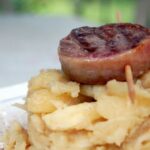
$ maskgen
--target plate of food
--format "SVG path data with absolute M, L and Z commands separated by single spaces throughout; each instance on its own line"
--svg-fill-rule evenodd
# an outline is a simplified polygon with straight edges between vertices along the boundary
M 16 118 L 21 118 L 7 124 L 3 133 L 2 139 L 5 150 L 150 150 L 150 61 L 150 29 L 137 24 L 125 23 L 114 23 L 105 25 L 98 27 L 81 27 L 74 29 L 65 37 L 59 43 L 58 53 L 62 69 L 51 69 L 43 70 L 37 75 L 31 78 L 28 84 L 28 90 L 26 95 L 21 104 L 16 102 L 14 107 L 9 105 L 7 114 L 11 116 L 16 111 Z
M 24 110 L 19 108 L 20 105 L 21 107 L 23 103 L 24 105 L 24 99 L 26 95 L 27 91 L 27 83 L 23 83 L 21 84 L 15 85 L 0 89 L 0 138 L 3 135 L 5 130 L 9 127 L 10 127 L 11 123 L 15 121 L 15 120 L 20 122 L 25 127 L 27 120 L 27 114 Z M 3 148 L 3 142 L 1 138 L 0 140 L 0 148 Z M 19 107 L 16 107 L 17 106 Z

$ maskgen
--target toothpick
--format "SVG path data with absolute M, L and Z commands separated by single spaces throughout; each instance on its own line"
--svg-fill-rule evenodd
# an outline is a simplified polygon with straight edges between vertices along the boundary
M 128 92 L 131 102 L 134 103 L 135 95 L 135 91 L 133 77 L 132 70 L 130 65 L 126 65 L 125 68 L 125 73 L 128 87 Z
M 116 11 L 116 20 L 119 24 L 122 20 L 122 16 L 120 11 L 118 11 L 120 10 Z

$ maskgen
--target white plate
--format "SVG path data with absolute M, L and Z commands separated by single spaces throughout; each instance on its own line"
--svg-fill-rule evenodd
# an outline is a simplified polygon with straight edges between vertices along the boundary
M 15 120 L 19 121 L 24 127 L 27 121 L 27 113 L 25 111 L 14 106 L 15 103 L 23 104 L 24 103 L 24 99 L 26 95 L 27 91 L 27 83 L 22 83 L 24 84 L 21 84 L 13 86 L 0 89 L 0 137 L 4 134 L 5 130 L 10 127 L 12 121 L 13 122 Z M 3 144 L 1 141 L 0 144 L 0 150 L 3 146 Z

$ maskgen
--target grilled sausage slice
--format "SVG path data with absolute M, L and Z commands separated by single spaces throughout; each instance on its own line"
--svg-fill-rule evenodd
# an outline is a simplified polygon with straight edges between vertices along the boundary
M 77 28 L 71 31 L 69 35 L 60 41 L 59 50 L 58 50 L 60 62 L 61 62 L 62 69 L 65 73 L 71 79 L 80 83 L 87 84 L 99 84 L 99 83 L 103 84 L 112 79 L 116 79 L 120 81 L 125 81 L 125 76 L 124 69 L 126 65 L 130 65 L 132 68 L 134 77 L 138 77 L 150 68 L 150 31 L 149 29 L 137 24 L 123 23 L 117 24 L 110 24 L 98 27 L 83 27 Z

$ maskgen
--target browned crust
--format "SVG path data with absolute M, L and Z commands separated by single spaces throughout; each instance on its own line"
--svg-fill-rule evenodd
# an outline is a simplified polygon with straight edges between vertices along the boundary
M 71 57 L 63 55 L 59 49 L 59 57 L 63 71 L 69 76 L 71 80 L 74 80 L 81 83 L 88 84 L 93 84 L 104 83 L 109 80 L 114 79 L 121 80 L 119 81 L 124 81 L 125 79 L 125 69 L 124 69 L 126 65 L 130 65 L 133 69 L 133 76 L 136 77 L 140 76 L 142 74 L 150 68 L 150 38 L 141 41 L 139 45 L 139 46 L 136 47 L 123 53 L 109 57 L 105 57 L 100 59 L 96 58 L 94 59 L 83 58 Z

